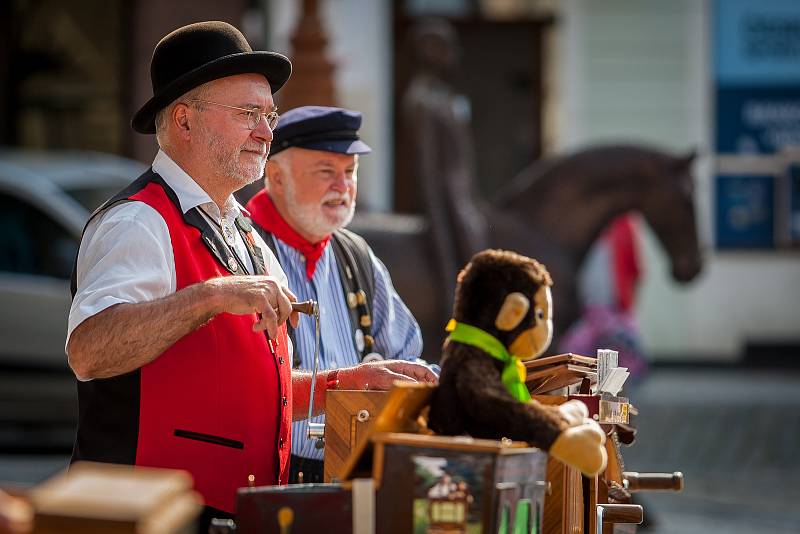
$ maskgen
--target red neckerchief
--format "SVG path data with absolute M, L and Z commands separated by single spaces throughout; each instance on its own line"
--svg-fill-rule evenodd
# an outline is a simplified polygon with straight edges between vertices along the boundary
M 246 208 L 250 213 L 253 221 L 274 236 L 300 252 L 305 258 L 306 273 L 309 280 L 312 279 L 317 262 L 322 255 L 330 239 L 330 235 L 316 243 L 312 244 L 295 231 L 281 216 L 267 192 L 263 190 L 258 193 L 247 203 Z

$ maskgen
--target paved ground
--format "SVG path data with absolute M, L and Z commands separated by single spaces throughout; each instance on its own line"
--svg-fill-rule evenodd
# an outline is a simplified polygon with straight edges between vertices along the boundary
M 651 493 L 644 497 L 645 513 L 654 518 L 655 525 L 646 532 L 665 534 L 718 532 L 771 534 L 800 532 L 800 460 L 800 373 L 756 370 L 694 370 L 658 371 L 631 395 L 641 414 L 637 423 L 639 431 L 635 445 L 624 452 L 627 469 L 637 471 L 684 471 L 686 487 L 682 494 Z
M 637 471 L 684 471 L 687 489 L 681 494 L 652 493 L 642 497 L 646 515 L 655 521 L 645 532 L 649 534 L 739 533 L 779 534 L 800 533 L 800 371 L 675 369 L 657 371 L 629 395 L 640 411 L 637 443 L 623 452 L 627 469 Z M 1 376 L 0 384 L 0 481 L 31 484 L 42 480 L 66 466 L 68 451 L 62 443 L 69 442 L 70 427 L 54 424 L 45 432 L 31 433 L 32 427 L 9 424 L 16 414 L 27 413 L 46 421 L 57 420 L 56 414 L 70 413 L 72 384 L 51 377 L 42 386 L 52 397 L 50 403 L 32 399 L 30 392 L 37 390 L 25 378 Z M 36 440 L 55 445 L 37 448 L 42 454 L 19 454 Z M 27 447 L 16 446 L 10 454 L 7 444 L 16 440 Z

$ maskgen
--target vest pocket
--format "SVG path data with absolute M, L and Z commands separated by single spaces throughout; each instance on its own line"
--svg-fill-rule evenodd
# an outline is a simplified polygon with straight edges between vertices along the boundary
M 179 429 L 174 429 L 174 436 L 208 443 L 239 449 L 244 449 L 244 443 L 240 441 L 234 440 L 228 438 Z

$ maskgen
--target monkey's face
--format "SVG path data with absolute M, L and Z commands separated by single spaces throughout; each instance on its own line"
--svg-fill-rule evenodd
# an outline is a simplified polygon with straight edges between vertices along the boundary
M 520 333 L 514 340 L 508 348 L 510 353 L 524 360 L 531 360 L 537 358 L 549 347 L 553 333 L 552 310 L 552 294 L 549 286 L 541 285 L 534 296 L 531 318 L 532 322 L 531 327 Z

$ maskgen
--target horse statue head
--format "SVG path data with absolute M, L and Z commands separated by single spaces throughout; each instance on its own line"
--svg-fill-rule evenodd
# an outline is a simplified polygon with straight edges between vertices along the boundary
M 592 244 L 615 217 L 633 211 L 640 212 L 658 237 L 670 258 L 674 279 L 687 282 L 697 275 L 701 266 L 694 207 L 691 166 L 694 156 L 676 157 L 655 149 L 635 145 L 594 147 L 558 158 L 539 161 L 526 168 L 488 205 L 480 205 L 472 199 L 459 197 L 459 202 L 471 202 L 470 209 L 457 212 L 467 218 L 480 209 L 482 222 L 486 225 L 488 246 L 515 251 L 543 262 L 552 276 L 555 331 L 563 333 L 581 313 L 576 289 L 579 269 Z M 423 328 L 427 358 L 437 360 L 452 299 L 437 263 L 436 244 L 430 228 L 436 224 L 434 217 L 376 214 L 360 214 L 350 227 L 365 237 L 390 270 L 396 287 Z M 455 280 L 456 271 L 446 275 Z
M 655 233 L 671 261 L 671 271 L 674 279 L 682 283 L 692 281 L 702 269 L 702 261 L 697 232 L 694 197 L 695 186 L 691 170 L 696 155 L 693 151 L 687 155 L 682 157 L 663 156 L 667 159 L 665 164 L 656 168 L 653 174 L 645 185 L 648 191 L 639 210 Z
M 690 281 L 699 273 L 702 265 L 697 233 L 691 170 L 694 154 L 677 157 L 652 148 L 635 145 L 596 146 L 558 159 L 537 162 L 525 169 L 495 198 L 487 218 L 492 228 L 492 245 L 515 250 L 545 262 L 553 277 L 557 330 L 562 331 L 577 318 L 580 309 L 575 288 L 578 271 L 592 245 L 613 219 L 628 212 L 639 212 L 651 227 L 670 258 L 673 278 L 680 282 Z

